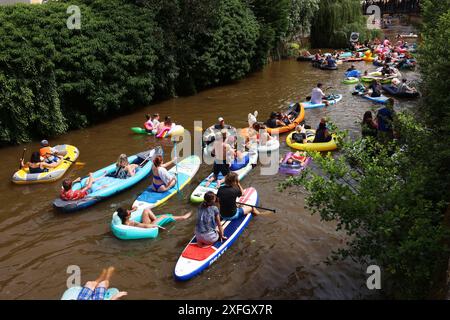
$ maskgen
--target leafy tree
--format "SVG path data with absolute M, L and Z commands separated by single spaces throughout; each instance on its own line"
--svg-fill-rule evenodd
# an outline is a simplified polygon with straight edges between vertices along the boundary
M 320 0 L 291 0 L 290 8 L 289 13 L 288 20 L 287 37 L 294 36 L 300 34 L 305 34 L 310 32 L 311 22 L 319 10 L 319 6 Z

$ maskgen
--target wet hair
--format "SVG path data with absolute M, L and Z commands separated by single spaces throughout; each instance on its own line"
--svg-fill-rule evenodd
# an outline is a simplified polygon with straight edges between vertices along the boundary
M 238 174 L 234 172 L 231 172 L 227 174 L 225 178 L 225 184 L 231 186 L 235 186 L 239 182 L 238 175 Z
M 128 212 L 124 209 L 121 207 L 120 206 L 117 210 L 118 217 L 121 219 L 122 224 L 125 224 L 126 219 L 128 215 Z
M 38 152 L 33 152 L 31 155 L 30 162 L 33 163 L 37 163 L 41 162 L 40 155 L 40 153 Z
M 204 196 L 204 200 L 202 204 L 202 207 L 205 208 L 212 206 L 216 205 L 215 204 L 216 195 L 211 191 L 207 191 Z
M 66 180 L 63 180 L 62 185 L 65 191 L 69 191 L 71 189 L 72 185 L 72 180 L 68 179 L 64 179 Z
M 147 120 L 150 120 L 151 118 L 152 117 L 148 114 L 145 115 L 145 116 Z
M 162 164 L 163 160 L 162 156 L 160 155 L 158 155 L 154 158 L 153 163 L 156 167 L 158 167 Z

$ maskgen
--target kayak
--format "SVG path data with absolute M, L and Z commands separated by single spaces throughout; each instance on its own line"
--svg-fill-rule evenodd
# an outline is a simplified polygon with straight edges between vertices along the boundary
M 165 192 L 155 192 L 150 185 L 144 192 L 140 194 L 134 202 L 133 205 L 139 208 L 149 208 L 151 209 L 159 206 L 167 201 L 172 197 L 180 190 L 184 189 L 189 183 L 198 171 L 201 163 L 201 161 L 199 157 L 195 155 L 192 155 L 180 161 L 176 166 L 167 171 L 174 176 L 175 176 L 178 171 L 178 181 L 172 188 Z
M 217 181 L 213 181 L 207 188 L 205 185 L 209 179 L 213 177 L 213 173 L 209 174 L 195 189 L 192 193 L 190 199 L 191 203 L 199 203 L 203 202 L 204 198 L 204 194 L 209 191 L 213 191 L 216 195 L 218 189 L 217 186 Z M 250 162 L 244 167 L 238 170 L 234 171 L 238 176 L 240 182 L 245 177 L 253 168 L 252 161 L 248 161 Z M 220 180 L 224 178 L 220 172 L 218 178 Z M 257 153 L 256 156 L 257 158 Z
M 111 229 L 113 234 L 118 238 L 122 240 L 150 239 L 156 238 L 159 233 L 159 227 L 149 228 L 142 228 L 131 226 L 123 225 L 121 220 L 116 212 L 112 216 Z M 157 222 L 157 225 L 161 227 L 165 225 L 175 221 L 170 213 L 163 215 L 156 215 L 157 219 L 162 217 L 164 218 Z M 130 220 L 141 223 L 142 221 L 142 215 L 145 208 L 143 207 L 131 213 Z
M 248 214 L 233 220 L 223 220 L 221 221 L 224 234 L 227 238 L 224 242 L 218 241 L 213 246 L 199 247 L 197 244 L 195 236 L 186 247 L 181 254 L 176 264 L 174 271 L 174 276 L 177 281 L 186 281 L 194 277 L 199 274 L 217 260 L 236 240 L 247 226 L 252 218 L 252 214 Z M 258 194 L 255 188 L 248 188 L 244 190 L 244 194 L 238 199 L 238 202 L 253 205 L 258 205 Z
M 389 94 L 394 96 L 398 98 L 416 98 L 420 96 L 419 92 L 411 93 L 406 92 L 402 93 L 398 93 L 398 89 L 394 86 L 390 85 L 383 85 L 382 87 L 383 91 L 387 92 Z
M 291 124 L 282 127 L 272 128 L 268 128 L 266 129 L 269 134 L 279 134 L 289 132 L 295 129 L 295 127 L 303 121 L 305 116 L 305 109 L 303 105 L 298 103 L 291 103 L 289 106 L 287 114 L 294 112 L 298 113 L 297 117 L 294 120 Z
M 111 176 L 116 170 L 116 162 L 110 165 L 93 173 L 93 178 L 99 178 L 103 176 L 106 171 L 106 176 L 94 182 L 92 186 L 91 191 L 85 198 L 78 200 L 72 200 L 68 201 L 60 199 L 59 197 L 53 201 L 53 206 L 60 211 L 68 213 L 84 209 L 125 190 L 133 186 L 148 176 L 151 171 L 153 163 L 151 159 L 155 153 L 155 149 L 153 149 L 128 157 L 129 164 L 142 164 L 146 159 L 144 166 L 137 168 L 134 176 L 123 179 L 116 178 Z M 72 190 L 79 190 L 86 186 L 88 177 L 84 177 L 80 182 L 73 185 Z
M 353 77 L 348 77 L 342 81 L 344 82 L 342 83 L 347 84 L 355 84 L 359 82 L 359 78 Z
M 305 109 L 309 109 L 325 107 L 325 104 L 323 103 L 317 104 L 313 104 L 309 101 L 307 102 L 302 102 L 301 104 L 304 108 Z M 339 95 L 334 95 L 333 98 L 327 100 L 330 102 L 330 105 L 336 104 L 338 102 L 342 100 L 343 96 L 342 94 L 337 94 Z
M 292 152 L 288 152 L 285 156 L 282 161 L 282 162 L 279 167 L 279 172 L 280 174 L 293 175 L 297 175 L 305 169 L 311 161 L 311 157 L 306 157 L 306 159 L 304 162 L 296 161 L 294 163 L 290 164 L 287 163 L 287 160 L 293 156 L 295 154 Z
M 292 140 L 292 136 L 294 132 L 292 133 L 286 138 L 286 142 L 288 146 L 294 149 L 305 151 L 317 151 L 321 152 L 326 151 L 332 151 L 338 148 L 337 147 L 334 134 L 329 142 L 319 143 L 313 143 L 315 136 L 315 130 L 307 129 L 306 134 L 308 142 L 307 144 L 299 143 Z
M 61 300 L 77 300 L 79 294 L 83 287 L 79 286 L 76 286 L 69 288 L 66 290 L 61 298 Z M 104 300 L 111 300 L 115 295 L 119 293 L 119 290 L 116 288 L 108 288 L 105 294 Z
M 133 133 L 140 134 L 154 135 L 156 134 L 156 130 L 151 130 L 153 131 L 149 132 L 145 129 L 140 127 L 132 127 L 131 130 Z
M 69 145 L 58 145 L 54 147 L 57 151 L 62 152 L 66 152 L 64 159 L 57 167 L 49 169 L 47 172 L 39 173 L 30 173 L 28 168 L 19 170 L 15 172 L 11 179 L 13 183 L 18 184 L 25 184 L 46 183 L 55 181 L 61 178 L 69 168 L 76 160 L 79 156 L 79 150 L 75 146 Z
M 366 94 L 361 94 L 360 92 L 356 91 L 355 90 L 356 95 L 368 100 L 369 100 L 375 103 L 382 104 L 386 104 L 389 98 L 383 95 L 382 95 L 379 97 L 371 97 L 370 95 Z

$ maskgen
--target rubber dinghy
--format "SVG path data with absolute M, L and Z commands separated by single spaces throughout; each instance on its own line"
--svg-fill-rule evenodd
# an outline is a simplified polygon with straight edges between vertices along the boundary
M 225 236 L 228 239 L 224 242 L 218 241 L 214 245 L 206 247 L 198 247 L 195 236 L 189 243 L 183 251 L 176 264 L 174 272 L 175 279 L 179 281 L 186 281 L 194 277 L 207 268 L 219 258 L 236 240 L 247 226 L 252 218 L 252 213 L 234 220 L 225 220 L 221 221 Z M 238 199 L 238 202 L 250 205 L 258 205 L 258 194 L 255 188 L 246 188 L 244 192 L 243 196 Z
M 139 208 L 154 208 L 166 202 L 177 193 L 178 189 L 181 190 L 186 187 L 198 171 L 201 163 L 201 161 L 199 157 L 195 155 L 192 155 L 178 162 L 177 166 L 172 167 L 168 172 L 175 176 L 178 171 L 178 177 L 177 182 L 172 188 L 165 192 L 157 192 L 153 191 L 152 187 L 150 186 L 134 201 L 133 205 Z
M 302 107 L 303 105 L 304 109 L 310 109 L 326 107 L 324 103 L 317 104 L 314 104 L 309 101 L 305 102 L 302 102 Z M 328 102 L 329 100 L 330 105 L 333 105 L 342 100 L 343 96 L 342 94 L 336 94 L 338 95 L 333 95 L 329 97 L 327 97 Z
M 205 186 L 207 182 L 214 175 L 212 173 L 202 181 L 195 189 L 192 193 L 190 199 L 192 203 L 199 203 L 203 202 L 204 198 L 204 194 L 210 190 L 216 194 L 218 190 L 217 185 L 217 181 L 213 181 L 208 187 Z M 244 157 L 246 161 L 245 166 L 241 167 L 233 172 L 237 173 L 240 181 L 246 177 L 249 172 L 253 169 L 252 163 L 256 163 L 258 155 L 257 153 L 250 154 L 245 152 Z M 218 177 L 219 180 L 224 178 L 221 172 Z M 246 160 L 248 159 L 251 161 Z
M 116 178 L 112 176 L 116 170 L 116 162 L 110 165 L 93 173 L 94 178 L 98 178 L 104 175 L 105 171 L 107 172 L 107 176 L 99 180 L 94 182 L 90 193 L 84 199 L 68 201 L 58 198 L 53 201 L 53 206 L 57 209 L 63 212 L 74 212 L 91 206 L 100 201 L 110 197 L 127 189 L 135 185 L 149 175 L 153 164 L 151 159 L 155 153 L 155 149 L 147 151 L 128 157 L 129 164 L 143 164 L 143 166 L 138 167 L 134 176 L 123 179 Z M 82 179 L 80 183 L 75 183 L 72 188 L 72 190 L 81 190 L 86 184 L 88 179 L 87 177 Z
M 394 96 L 397 98 L 417 98 L 421 95 L 420 94 L 419 92 L 413 92 L 415 93 L 409 92 L 407 92 L 399 93 L 397 87 L 390 85 L 383 85 L 382 87 L 383 91 L 388 93 L 389 94 Z
M 54 147 L 57 151 L 61 152 L 65 152 L 66 154 L 61 162 L 57 167 L 49 169 L 47 172 L 39 173 L 29 173 L 29 169 L 21 169 L 16 172 L 11 179 L 13 183 L 18 184 L 25 184 L 46 183 L 55 181 L 61 178 L 69 168 L 77 159 L 79 156 L 79 150 L 75 146 L 67 145 L 58 145 Z

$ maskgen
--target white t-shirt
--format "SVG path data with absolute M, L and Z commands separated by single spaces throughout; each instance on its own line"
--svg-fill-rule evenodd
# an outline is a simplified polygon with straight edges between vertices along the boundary
M 324 98 L 324 94 L 323 91 L 319 88 L 317 87 L 313 89 L 311 95 L 311 103 L 314 104 L 321 104 L 322 102 L 323 96 Z
M 161 122 L 156 119 L 153 119 L 152 124 L 153 124 L 153 128 L 156 129 L 160 123 Z
M 158 175 L 163 182 L 167 185 L 168 185 L 170 181 L 173 177 L 168 171 L 166 168 L 162 167 L 158 167 Z

